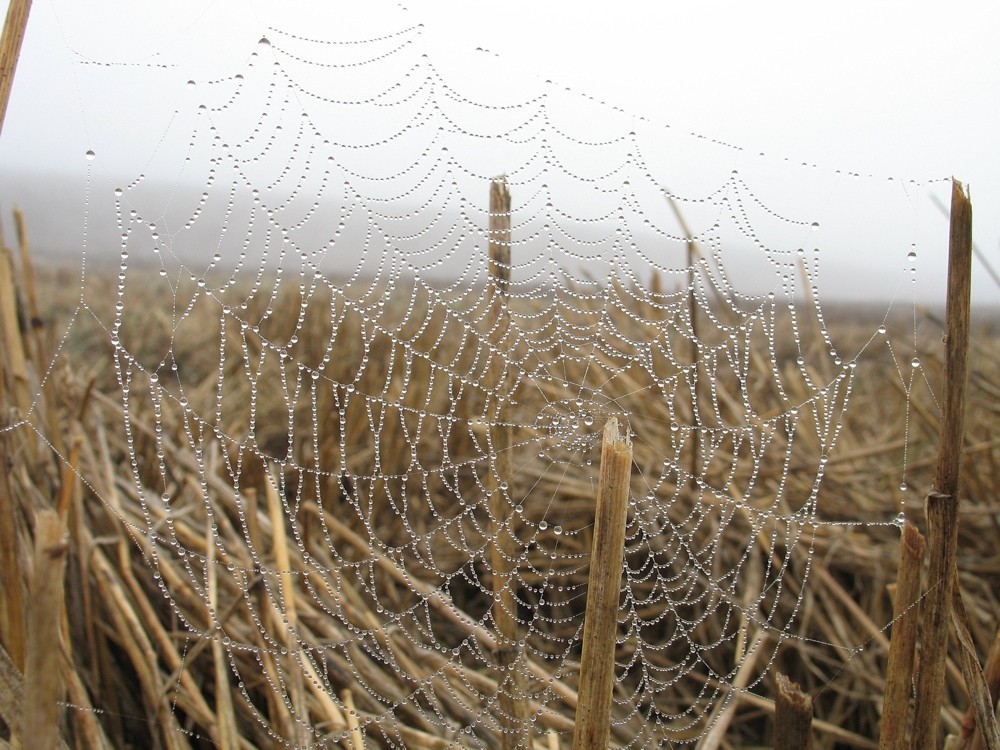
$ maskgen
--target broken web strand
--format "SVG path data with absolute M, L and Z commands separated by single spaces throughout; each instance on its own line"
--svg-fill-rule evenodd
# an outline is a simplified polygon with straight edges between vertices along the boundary
M 400 739 L 398 709 L 428 711 L 429 723 L 443 729 L 450 721 L 447 710 L 432 694 L 429 680 L 412 680 L 410 697 L 391 699 L 366 677 L 362 659 L 375 655 L 397 670 L 407 670 L 389 646 L 375 644 L 408 617 L 413 628 L 400 630 L 415 649 L 438 649 L 459 671 L 487 665 L 478 657 L 476 643 L 467 637 L 451 649 L 441 649 L 439 624 L 434 623 L 432 597 L 439 596 L 411 583 L 412 603 L 395 610 L 380 603 L 384 584 L 373 571 L 381 558 L 390 560 L 404 571 L 434 569 L 446 588 L 459 578 L 483 593 L 481 542 L 481 527 L 475 513 L 483 511 L 481 473 L 492 457 L 482 448 L 481 422 L 461 416 L 461 405 L 489 395 L 480 378 L 487 360 L 498 355 L 470 322 L 483 308 L 458 283 L 441 290 L 431 271 L 447 264 L 457 254 L 439 254 L 446 241 L 421 231 L 409 235 L 386 228 L 402 218 L 380 208 L 392 200 L 380 193 L 366 197 L 358 191 L 367 177 L 356 165 L 345 165 L 344 196 L 360 207 L 367 205 L 362 255 L 350 280 L 358 287 L 331 285 L 320 265 L 336 246 L 339 236 L 304 261 L 297 272 L 289 268 L 295 252 L 303 250 L 290 228 L 282 226 L 281 212 L 295 207 L 295 196 L 306 193 L 306 170 L 282 172 L 263 190 L 265 196 L 292 182 L 288 197 L 271 202 L 260 219 L 266 237 L 257 263 L 242 249 L 227 281 L 220 283 L 208 279 L 230 252 L 226 247 L 202 271 L 190 272 L 183 248 L 169 248 L 159 262 L 178 269 L 169 293 L 174 300 L 171 338 L 180 341 L 201 304 L 220 308 L 217 371 L 209 417 L 201 417 L 194 390 L 176 366 L 185 356 L 171 345 L 166 356 L 151 364 L 137 353 L 139 342 L 122 343 L 127 297 L 108 334 L 121 356 L 115 360 L 128 428 L 129 410 L 134 403 L 136 375 L 148 371 L 155 426 L 162 446 L 167 427 L 178 427 L 192 453 L 198 490 L 209 528 L 219 513 L 212 500 L 221 460 L 235 490 L 234 502 L 252 558 L 227 569 L 241 592 L 249 575 L 261 576 L 269 602 L 254 600 L 250 608 L 264 646 L 252 647 L 228 634 L 224 636 L 230 667 L 241 677 L 240 649 L 262 649 L 259 665 L 290 712 L 297 706 L 295 675 L 336 654 L 381 708 L 381 713 L 369 711 L 364 717 Z M 577 623 L 560 636 L 552 626 L 567 618 L 545 613 L 545 606 L 569 609 L 585 595 L 578 576 L 586 569 L 586 521 L 573 526 L 547 521 L 573 479 L 569 469 L 594 448 L 593 437 L 580 427 L 598 427 L 607 414 L 622 409 L 620 402 L 639 393 L 650 393 L 652 404 L 672 406 L 657 416 L 627 411 L 634 438 L 656 458 L 650 463 L 635 461 L 639 472 L 627 558 L 629 633 L 636 641 L 635 658 L 620 665 L 625 680 L 636 686 L 631 698 L 619 700 L 620 714 L 627 716 L 626 706 L 645 718 L 641 730 L 627 717 L 618 725 L 620 734 L 638 730 L 636 737 L 673 737 L 681 742 L 689 732 L 704 732 L 703 709 L 717 699 L 736 672 L 711 659 L 700 636 L 722 649 L 745 634 L 748 627 L 780 631 L 779 644 L 794 621 L 798 598 L 784 625 L 776 620 L 785 572 L 791 561 L 791 551 L 765 571 L 759 593 L 739 576 L 750 568 L 756 545 L 773 550 L 784 540 L 787 551 L 797 547 L 800 532 L 793 529 L 799 517 L 816 529 L 816 496 L 827 458 L 834 450 L 853 375 L 838 374 L 833 380 L 815 377 L 804 368 L 800 378 L 813 395 L 797 403 L 788 393 L 789 375 L 782 370 L 776 344 L 786 302 L 796 348 L 802 349 L 791 294 L 798 284 L 786 276 L 783 290 L 774 297 L 738 294 L 736 286 L 719 280 L 725 264 L 699 263 L 692 285 L 677 292 L 650 296 L 623 257 L 641 243 L 615 239 L 609 244 L 616 261 L 596 283 L 585 277 L 571 278 L 575 285 L 563 290 L 559 277 L 540 268 L 535 260 L 514 261 L 514 271 L 525 280 L 512 314 L 521 350 L 515 350 L 510 363 L 523 384 L 520 402 L 527 402 L 526 392 L 538 393 L 539 415 L 520 414 L 513 426 L 528 435 L 516 446 L 526 455 L 519 467 L 533 479 L 523 493 L 521 514 L 535 527 L 535 543 L 551 540 L 551 549 L 558 551 L 559 570 L 535 565 L 529 548 L 517 559 L 522 587 L 550 598 L 521 602 L 535 611 L 521 616 L 534 657 L 569 664 L 579 640 L 579 614 L 572 614 L 567 622 Z M 316 589 L 310 600 L 330 617 L 345 624 L 344 646 L 320 646 L 292 627 L 285 583 L 295 578 L 309 579 L 312 575 L 354 580 L 362 596 L 369 596 L 382 620 L 363 627 L 353 623 L 343 604 L 331 605 Z M 318 525 L 327 557 L 312 557 L 300 516 L 306 487 L 312 486 L 317 499 L 332 486 L 339 487 L 338 499 L 357 520 L 371 554 L 356 561 L 340 554 L 341 543 L 330 518 Z M 720 366 L 740 380 L 748 380 L 751 339 L 764 333 L 768 354 L 763 368 L 771 373 L 778 396 L 790 405 L 782 412 L 755 425 L 727 425 L 728 409 L 745 417 L 758 418 L 747 385 L 740 384 L 738 399 L 717 382 Z M 295 563 L 276 568 L 255 539 L 241 488 L 275 493 L 296 550 Z M 185 571 L 208 604 L 207 570 L 222 559 L 191 552 L 173 532 L 164 534 L 153 516 L 160 498 L 137 486 L 146 512 L 146 534 L 152 542 L 166 542 L 183 561 Z M 819 452 L 815 483 L 805 503 L 796 510 L 788 506 L 792 451 L 803 433 L 815 436 Z M 420 530 L 410 519 L 411 489 L 416 483 L 420 501 L 436 509 L 430 477 L 441 477 L 453 471 L 450 496 L 470 510 L 456 516 L 438 512 L 431 530 Z M 320 360 L 307 364 L 296 358 L 313 310 L 329 311 L 331 331 L 320 336 L 325 342 Z M 747 529 L 753 541 L 736 547 L 744 550 L 729 584 L 719 577 L 725 534 L 736 533 L 736 517 L 747 515 Z M 197 225 L 212 197 L 213 173 L 231 159 L 224 136 L 217 133 L 211 137 L 223 149 L 212 163 L 206 188 L 189 217 L 171 236 L 175 241 Z M 783 471 L 772 503 L 753 504 L 759 466 L 777 449 Z M 656 702 L 704 668 L 708 679 L 686 708 Z M 372 506 L 378 499 L 394 511 L 405 544 L 394 543 L 377 530 Z M 345 343 L 359 335 L 362 347 L 351 377 L 330 374 L 331 364 Z M 224 374 L 233 380 L 241 370 L 250 389 L 244 427 L 236 431 L 241 410 L 231 406 L 232 394 L 226 391 Z M 453 440 L 466 437 L 472 448 L 470 454 L 424 458 L 421 446 L 431 440 Z M 697 313 L 730 343 L 693 336 L 690 315 L 684 318 L 688 294 L 698 301 Z M 299 299 L 291 334 L 268 329 L 278 327 L 285 278 Z M 607 264 L 595 250 L 601 244 L 560 227 L 560 238 L 582 248 L 569 258 Z M 535 187 L 529 169 L 562 164 L 554 159 L 536 158 L 550 148 L 547 135 L 542 147 L 522 171 L 511 171 L 513 185 L 523 189 Z M 412 298 L 395 326 L 382 322 L 386 306 L 393 306 L 393 294 L 408 286 L 421 301 L 417 306 Z M 469 373 L 439 352 L 452 337 L 458 337 L 466 348 Z M 668 335 L 639 335 L 660 326 L 696 346 L 700 357 L 694 363 L 684 360 L 685 346 L 672 344 Z M 438 562 L 433 546 L 439 534 L 466 559 L 462 564 Z M 398 243 L 426 236 L 428 245 L 412 247 L 412 254 L 401 259 L 390 243 L 378 248 L 378 232 Z M 275 431 L 261 425 L 259 410 L 267 409 L 268 417 L 284 427 L 286 448 L 266 442 Z M 358 424 L 371 436 L 371 465 L 355 459 Z M 302 163 L 309 166 L 322 153 L 300 145 L 309 136 L 299 129 L 292 152 L 293 160 L 307 153 Z M 278 613 L 289 620 L 288 641 L 274 637 L 269 619 L 276 605 Z M 729 241 L 711 229 L 699 236 L 718 259 Z M 391 466 L 390 444 L 403 435 L 411 460 Z M 180 517 L 172 507 L 182 492 L 162 492 L 167 529 Z M 720 289 L 736 322 L 724 322 L 713 308 L 714 290 Z M 414 347 L 436 314 L 443 322 L 430 347 Z M 483 265 L 471 255 L 464 267 L 463 283 L 467 286 L 482 275 Z M 526 222 L 515 230 L 528 239 L 513 244 L 516 251 L 543 233 Z M 381 365 L 373 352 L 387 348 L 391 371 L 377 377 L 368 374 Z M 226 368 L 230 342 L 236 340 L 242 367 L 233 372 Z M 294 655 L 291 671 L 268 667 L 266 659 L 279 660 L 287 649 Z M 448 389 L 447 408 L 426 408 L 438 387 Z M 320 681 L 339 711 L 347 710 L 327 675 Z M 263 481 L 246 479 L 243 461 L 263 466 Z M 337 439 L 332 444 L 323 423 L 329 413 L 337 414 Z M 174 485 L 166 459 L 159 464 L 159 481 L 165 488 Z M 665 613 L 649 622 L 642 608 L 668 602 Z M 451 105 L 456 101 L 441 80 L 429 72 L 426 81 L 436 85 Z M 426 394 L 411 396 L 421 388 L 412 373 L 421 366 L 427 374 Z M 312 460 L 294 453 L 304 434 L 313 448 Z M 189 621 L 190 633 L 201 638 L 218 638 L 218 630 L 205 630 Z M 681 647 L 675 663 L 659 664 L 660 655 L 679 643 Z M 656 266 L 651 266 L 685 281 L 691 269 Z M 459 169 L 461 156 L 449 156 L 434 163 L 449 170 Z M 554 685 L 538 697 L 542 706 L 558 700 L 559 693 Z M 235 195 L 257 180 L 241 175 L 229 194 Z M 752 442 L 751 470 L 738 460 L 741 449 Z M 574 222 L 573 210 L 556 209 L 546 216 Z M 686 470 L 695 433 L 701 453 L 693 455 L 694 472 Z M 462 228 L 483 241 L 483 231 L 472 220 Z M 493 729 L 492 719 L 483 715 L 469 726 Z M 616 170 L 593 177 L 574 176 L 598 185 Z M 376 178 L 388 182 L 409 174 L 405 169 Z M 552 260 L 558 246 L 550 236 L 544 256 Z M 595 149 L 608 142 L 582 139 L 576 142 Z M 544 501 L 533 520 L 531 502 L 539 495 Z M 474 621 L 489 630 L 491 620 L 484 612 Z M 532 135 L 527 126 L 511 133 L 528 140 Z M 258 155 L 266 155 L 279 136 L 275 133 Z M 732 460 L 719 448 L 728 441 L 734 447 Z M 480 180 L 488 173 L 464 170 L 464 176 Z M 581 218 L 576 227 L 598 224 L 597 218 Z M 306 209 L 305 217 L 318 216 L 318 202 Z M 529 436 L 540 427 L 548 429 L 544 439 Z M 289 117 L 287 97 L 276 114 Z M 220 303 L 233 290 L 238 295 L 233 304 Z M 367 656 L 351 654 L 351 643 L 358 645 Z M 464 686 L 474 685 L 473 671 L 467 671 Z M 141 468 L 133 455 L 133 474 L 142 477 Z M 751 688 L 765 671 L 763 667 L 746 687 Z M 562 679 L 570 676 L 562 667 L 553 674 Z M 233 225 L 227 215 L 220 237 Z M 712 633 L 715 619 L 722 621 L 721 632 Z M 368 282 L 366 276 L 386 279 L 384 284 Z M 578 578 L 568 586 L 557 585 L 558 580 Z M 690 201 L 695 208 L 706 203 L 704 197 Z M 129 267 L 123 257 L 120 274 L 125 277 Z M 715 506 L 722 511 L 698 510 L 699 505 Z M 746 491 L 732 496 L 741 479 Z M 673 426 L 678 426 L 676 439 L 666 434 Z M 635 383 L 637 376 L 646 376 L 650 384 Z M 776 448 L 779 435 L 785 440 L 784 449 Z M 239 284 L 249 282 L 249 291 L 239 291 Z M 679 243 L 690 238 L 667 234 Z M 549 304 L 547 295 L 554 295 L 559 305 Z M 167 376 L 166 385 L 157 373 L 162 368 Z M 452 699 L 466 700 L 468 696 L 452 693 Z M 653 474 L 645 466 L 664 466 Z M 464 211 L 476 217 L 467 202 Z M 287 84 L 295 79 L 282 72 Z M 642 217 L 643 208 L 630 205 Z M 663 458 L 664 444 L 672 449 Z M 685 496 L 690 489 L 696 502 Z M 165 582 L 159 585 L 169 597 Z M 518 301 L 528 309 L 517 310 Z M 124 236 L 123 246 L 133 241 Z M 551 197 L 548 187 L 540 190 Z

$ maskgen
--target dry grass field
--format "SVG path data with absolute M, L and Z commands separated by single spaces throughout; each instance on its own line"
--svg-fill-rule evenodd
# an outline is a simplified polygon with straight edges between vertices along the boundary
M 468 553 L 487 544 L 484 504 L 459 512 L 464 497 L 482 493 L 475 428 L 450 433 L 446 446 L 418 421 L 421 413 L 462 416 L 483 408 L 471 391 L 450 391 L 417 364 L 401 383 L 403 352 L 380 334 L 361 352 L 363 316 L 319 293 L 305 317 L 295 283 L 277 296 L 231 292 L 243 321 L 265 320 L 256 332 L 220 324 L 218 303 L 140 270 L 130 276 L 121 328 L 113 333 L 115 274 L 92 268 L 81 291 L 78 268 L 41 267 L 32 285 L 18 274 L 21 330 L 5 315 L 2 392 L 2 671 L 0 747 L 47 721 L 75 748 L 500 747 L 496 672 L 491 666 L 488 574 Z M 924 530 L 922 499 L 932 484 L 937 452 L 942 370 L 942 322 L 924 310 L 882 320 L 857 310 L 831 310 L 825 319 L 839 352 L 861 352 L 836 449 L 824 466 L 814 522 L 792 531 L 795 508 L 704 513 L 714 552 L 713 566 L 743 570 L 738 597 L 771 587 L 755 601 L 778 626 L 752 618 L 735 623 L 724 606 L 686 631 L 705 647 L 705 664 L 656 698 L 659 714 L 679 716 L 672 741 L 692 741 L 715 719 L 717 747 L 766 747 L 774 742 L 775 675 L 782 672 L 812 698 L 815 748 L 878 747 L 900 536 L 897 512 Z M 515 440 L 533 452 L 517 465 L 510 496 L 523 499 L 522 516 L 531 535 L 519 577 L 522 597 L 542 613 L 527 641 L 528 689 L 545 701 L 532 704 L 535 748 L 570 747 L 575 707 L 579 634 L 585 601 L 596 461 L 559 471 L 529 429 L 545 404 L 572 398 L 555 381 L 518 390 Z M 997 690 L 1000 602 L 1000 386 L 1000 322 L 981 315 L 973 327 L 962 469 L 958 569 L 972 636 Z M 663 464 L 672 421 L 691 417 L 688 397 L 669 404 L 634 372 L 608 377 L 617 365 L 612 352 L 562 379 L 592 385 L 632 419 L 635 494 L 644 493 L 644 473 Z M 414 350 L 475 370 L 475 349 L 448 334 L 445 316 L 418 309 L 428 301 L 389 298 L 380 311 Z M 793 449 L 768 450 L 755 470 L 755 497 L 807 497 L 816 481 L 819 448 L 803 430 Z M 261 341 L 288 341 L 291 331 L 302 332 L 291 355 L 325 381 L 385 396 L 380 431 L 357 399 L 341 410 L 333 393 L 289 402 L 297 370 L 262 354 Z M 762 416 L 811 393 L 786 336 L 778 336 L 776 351 L 752 339 L 751 367 L 781 372 L 785 396 L 762 374 L 751 397 Z M 616 694 L 613 745 L 650 748 L 664 732 L 645 723 L 639 673 L 623 668 Z M 630 584 L 646 621 L 659 622 L 665 646 L 643 658 L 666 673 L 689 653 L 690 643 L 669 640 L 680 613 L 637 576 Z M 68 530 L 64 586 L 48 593 L 38 583 L 41 512 L 53 509 Z M 967 692 L 956 650 L 947 666 L 942 731 L 961 738 L 970 728 Z M 803 329 L 804 357 L 819 384 L 835 377 L 821 337 Z M 732 667 L 757 636 L 762 645 L 744 657 L 751 680 L 725 704 L 713 673 L 738 683 Z M 706 495 L 671 486 L 670 522 L 680 529 Z M 656 314 L 632 294 L 635 316 L 620 314 L 618 329 L 641 341 Z M 709 484 L 726 485 L 719 471 L 750 471 L 721 448 L 703 475 Z M 630 569 L 641 572 L 650 547 L 633 536 L 625 556 Z M 417 439 L 420 467 L 454 463 L 454 471 L 415 475 L 407 440 Z M 20 677 L 35 658 L 56 684 L 26 684 Z M 634 661 L 637 640 L 622 632 L 616 659 L 621 666 Z M 343 466 L 348 471 L 309 479 L 292 466 Z M 570 594 L 544 609 L 537 592 L 557 585 Z M 151 383 L 146 371 L 160 363 L 177 364 L 172 376 Z M 33 628 L 48 619 L 59 642 L 40 642 Z M 920 371 L 906 394 L 914 340 Z M 336 354 L 324 363 L 322 343 L 333 340 Z M 323 660 L 304 657 L 311 644 L 323 648 Z M 668 451 L 682 465 L 690 447 Z M 254 436 L 240 446 L 218 436 Z M 899 488 L 904 453 L 908 490 Z M 679 555 L 664 538 L 663 556 Z

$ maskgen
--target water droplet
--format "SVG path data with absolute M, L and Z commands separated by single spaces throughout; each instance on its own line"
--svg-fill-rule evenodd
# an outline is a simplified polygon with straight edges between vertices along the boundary
M 814 231 L 818 230 L 820 226 L 818 222 L 812 222 L 810 226 L 810 228 Z
M 86 155 L 87 160 L 93 161 L 96 157 L 96 153 L 92 150 L 88 150 L 85 155 Z
M 588 414 L 584 417 L 583 421 L 586 426 L 592 426 L 594 423 L 594 418 L 592 415 Z
M 907 260 L 912 262 L 916 260 L 916 253 L 912 251 L 910 251 L 907 256 Z
M 263 46 L 271 46 L 271 44 L 268 38 L 266 37 L 261 37 L 259 41 L 258 40 L 258 45 Z
M 896 526 L 903 527 L 906 521 L 905 513 L 901 512 L 896 516 L 895 520 Z
M 916 368 L 920 367 L 920 362 L 919 358 L 915 357 L 911 360 L 911 367 Z

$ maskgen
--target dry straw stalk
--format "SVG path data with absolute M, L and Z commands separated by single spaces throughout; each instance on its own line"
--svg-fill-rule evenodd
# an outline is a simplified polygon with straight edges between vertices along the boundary
M 617 419 L 611 417 L 604 428 L 600 469 L 595 512 L 594 531 L 583 638 L 583 649 L 580 670 L 580 685 L 573 744 L 574 750 L 609 747 L 612 694 L 615 675 L 615 652 L 618 624 L 618 615 L 624 557 L 624 543 L 629 501 L 629 489 L 632 461 L 632 443 L 629 435 L 620 435 Z
M 965 400 L 971 307 L 972 209 L 968 194 L 960 182 L 953 180 L 952 193 L 946 319 L 945 383 L 937 470 L 934 487 L 926 498 L 929 556 L 929 565 L 922 637 L 921 667 L 918 679 L 916 710 L 910 746 L 915 750 L 936 748 L 939 742 L 939 722 L 944 689 L 947 649 L 958 540 L 958 508 L 959 468 L 964 434 Z

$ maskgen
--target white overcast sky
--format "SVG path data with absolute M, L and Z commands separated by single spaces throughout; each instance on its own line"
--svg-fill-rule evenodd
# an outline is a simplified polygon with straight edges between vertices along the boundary
M 446 68 L 449 60 L 457 72 L 478 46 L 497 54 L 514 79 L 551 79 L 640 115 L 746 148 L 844 170 L 919 179 L 953 175 L 971 185 L 978 245 L 998 268 L 1000 260 L 1000 3 L 988 0 L 941 2 L 666 2 L 510 1 L 485 3 L 421 0 L 400 3 L 206 2 L 72 2 L 68 0 L 35 0 L 0 147 L 0 170 L 83 173 L 80 155 L 113 120 L 127 133 L 163 102 L 155 84 L 92 96 L 81 82 L 79 55 L 113 61 L 158 60 L 178 65 L 178 75 L 205 78 L 234 55 L 244 58 L 247 42 L 273 26 L 318 37 L 335 36 L 345 21 L 376 34 L 386 30 L 386 19 L 400 14 L 424 25 L 426 44 Z M 1000 291 L 977 267 L 976 299 L 999 302 Z

